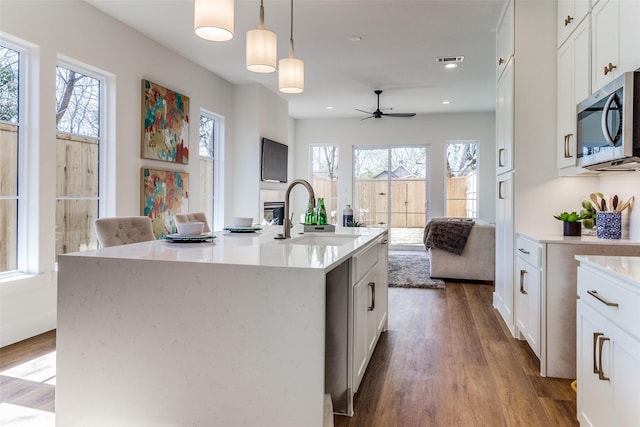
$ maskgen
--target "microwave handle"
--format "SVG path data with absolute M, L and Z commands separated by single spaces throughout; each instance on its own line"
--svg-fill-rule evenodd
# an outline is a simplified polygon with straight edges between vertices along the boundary
M 617 96 L 615 92 L 608 97 L 603 108 L 601 119 L 601 125 L 603 134 L 605 139 L 610 146 L 615 147 L 615 142 L 608 127 L 607 119 L 611 105 L 614 100 Z

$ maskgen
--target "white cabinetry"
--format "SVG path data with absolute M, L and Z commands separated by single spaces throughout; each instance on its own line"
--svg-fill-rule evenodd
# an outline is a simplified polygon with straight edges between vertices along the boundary
M 495 289 L 493 301 L 493 305 L 500 313 L 511 333 L 515 336 L 516 332 L 515 323 L 513 272 L 514 225 L 513 220 L 513 171 L 498 176 L 497 185 L 496 230 L 496 260 Z
M 606 270 L 606 262 L 600 267 L 583 261 L 578 270 L 577 337 L 578 351 L 577 355 L 578 365 L 578 393 L 577 397 L 578 419 L 583 426 L 599 427 L 603 426 L 612 427 L 637 425 L 640 419 L 640 406 L 637 401 L 640 390 L 640 315 L 638 311 L 640 304 L 640 283 L 615 276 Z M 610 261 L 618 258 L 607 257 Z
M 566 41 L 558 50 L 558 85 L 557 104 L 558 112 L 557 166 L 559 169 L 576 167 L 577 161 L 576 131 L 576 105 L 591 94 L 590 76 L 590 21 L 585 18 Z M 575 172 L 571 169 L 569 173 Z
M 381 333 L 386 328 L 387 320 L 387 301 L 388 283 L 386 234 L 385 237 L 353 256 L 353 305 L 354 309 L 353 330 L 352 388 L 353 392 L 357 392 L 376 344 Z
M 498 80 L 512 58 L 514 51 L 514 7 L 513 0 L 506 2 L 506 6 L 497 28 L 496 55 L 496 74 Z
M 622 73 L 640 68 L 640 44 L 638 40 L 640 36 L 640 28 L 638 24 L 640 13 L 640 2 L 632 0 L 599 0 L 594 6 L 592 12 L 592 71 L 593 91 L 597 90 Z
M 505 70 L 497 84 L 496 93 L 496 174 L 501 174 L 513 170 L 513 123 L 514 113 L 513 108 L 514 86 L 514 62 L 512 59 L 506 66 Z
M 517 314 L 516 325 L 521 334 L 526 340 L 536 355 L 540 358 L 540 343 L 541 315 L 540 311 L 541 301 L 541 266 L 542 246 L 538 243 L 518 235 L 516 243 L 517 250 L 516 255 L 516 273 L 518 280 L 517 285 L 518 287 L 516 296 L 517 304 Z
M 590 9 L 590 0 L 558 0 L 558 46 L 560 46 L 567 38 L 579 25 L 588 13 Z

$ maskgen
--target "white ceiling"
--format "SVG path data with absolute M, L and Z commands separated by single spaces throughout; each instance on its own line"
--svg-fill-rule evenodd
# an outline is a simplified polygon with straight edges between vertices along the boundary
M 294 31 L 295 55 L 305 62 L 305 90 L 301 94 L 281 96 L 289 101 L 289 114 L 295 118 L 367 117 L 354 109 L 373 111 L 376 107 L 375 89 L 383 89 L 380 102 L 383 112 L 408 112 L 425 113 L 495 111 L 495 29 L 504 0 L 294 0 Z M 212 42 L 200 39 L 193 33 L 193 0 L 84 0 L 92 5 L 156 41 L 234 84 L 259 83 L 279 94 L 277 74 L 256 74 L 245 69 L 245 33 L 258 26 L 259 0 L 235 0 L 235 30 L 233 39 L 226 42 Z M 264 0 L 266 28 L 278 33 L 278 59 L 288 56 L 290 20 L 290 2 L 286 0 Z M 464 61 L 455 70 L 446 70 L 436 59 L 443 56 L 464 56 Z M 350 41 L 351 36 L 361 36 L 361 41 Z M 383 120 L 408 120 L 399 118 L 383 118 Z M 449 105 L 442 105 L 443 100 L 451 101 Z

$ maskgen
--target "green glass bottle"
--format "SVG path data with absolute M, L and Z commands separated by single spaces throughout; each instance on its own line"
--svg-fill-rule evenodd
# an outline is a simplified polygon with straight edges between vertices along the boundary
M 314 209 L 312 205 L 312 201 L 310 200 L 309 199 L 307 208 L 305 214 L 305 225 L 315 225 L 316 221 Z
M 318 201 L 316 211 L 316 224 L 319 225 L 326 225 L 327 223 L 327 217 L 326 210 L 323 198 L 318 198 Z

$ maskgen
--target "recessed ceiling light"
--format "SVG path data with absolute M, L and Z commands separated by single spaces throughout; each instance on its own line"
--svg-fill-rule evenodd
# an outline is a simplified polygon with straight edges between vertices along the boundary
M 361 36 L 353 35 L 348 37 L 348 40 L 354 42 L 361 41 L 362 39 L 362 37 Z
M 454 63 L 447 63 L 445 66 L 445 68 L 450 69 L 457 68 L 458 66 L 458 64 Z
M 449 102 L 451 101 L 446 100 L 442 101 L 443 106 L 444 105 L 447 105 L 451 103 Z
M 328 110 L 331 110 L 335 107 L 331 106 L 326 106 L 327 111 Z

